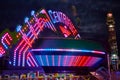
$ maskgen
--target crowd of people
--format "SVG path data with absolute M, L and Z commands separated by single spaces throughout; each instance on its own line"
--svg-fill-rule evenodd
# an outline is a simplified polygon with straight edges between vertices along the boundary
M 81 75 L 76 75 L 68 73 L 69 74 L 63 73 L 51 73 L 47 74 L 34 72 L 28 72 L 30 73 L 19 74 L 21 75 L 16 74 L 8 75 L 10 74 L 0 75 L 0 80 L 98 80 L 94 77 L 89 75 L 86 75 L 82 76 L 84 75 L 79 76 Z

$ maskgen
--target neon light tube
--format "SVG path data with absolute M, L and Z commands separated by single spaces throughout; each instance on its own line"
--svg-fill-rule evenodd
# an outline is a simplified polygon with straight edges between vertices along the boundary
M 59 51 L 72 52 L 83 52 L 88 53 L 86 52 L 90 53 L 101 54 L 105 54 L 105 52 L 99 51 L 90 50 L 86 50 L 74 49 L 31 49 L 31 51 Z
M 30 46 L 27 46 L 23 53 L 22 65 L 23 66 L 25 66 L 25 54 L 29 47 Z

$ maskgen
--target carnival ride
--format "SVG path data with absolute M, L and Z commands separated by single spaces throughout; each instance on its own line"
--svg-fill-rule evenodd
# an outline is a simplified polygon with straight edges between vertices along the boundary
M 25 23 L 22 25 L 18 25 L 15 32 L 11 32 L 8 30 L 3 31 L 3 33 L 1 33 L 0 55 L 0 57 L 2 57 L 6 55 L 6 54 L 10 56 L 9 59 L 8 69 L 18 70 L 23 70 L 27 69 L 30 70 L 34 68 L 34 70 L 40 70 L 41 68 L 41 72 L 48 73 L 53 73 L 57 72 L 60 73 L 64 72 L 69 73 L 73 72 L 74 73 L 81 73 L 85 72 L 87 73 L 90 71 L 96 71 L 94 70 L 98 68 L 105 62 L 106 64 L 106 52 L 103 47 L 99 44 L 93 41 L 86 40 L 82 40 L 79 33 L 78 34 L 77 30 L 70 19 L 63 13 L 59 11 L 54 11 L 50 10 L 46 11 L 45 9 L 41 9 L 39 12 L 31 11 L 31 16 L 30 18 L 26 17 L 24 21 Z

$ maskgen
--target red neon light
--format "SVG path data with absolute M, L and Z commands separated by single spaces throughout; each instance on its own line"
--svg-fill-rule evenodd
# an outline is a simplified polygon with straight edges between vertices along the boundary
M 81 60 L 78 65 L 78 66 L 82 66 L 82 65 L 84 62 L 86 58 L 86 56 L 83 56 L 81 59 Z
M 27 58 L 28 62 L 29 60 L 31 64 L 33 66 L 31 67 L 35 67 L 35 66 L 33 62 L 30 58 L 31 57 L 31 53 L 28 53 Z
M 74 57 L 72 62 L 70 66 L 75 66 L 76 58 L 77 57 L 73 56 Z
M 31 53 L 30 52 L 31 58 L 31 59 L 35 65 L 37 68 L 38 66 L 38 65 L 35 60 Z M 49 62 L 48 63 L 49 65 Z
M 92 58 L 93 57 L 89 56 L 85 63 L 82 65 L 86 66 L 90 66 L 88 65 L 87 65 L 90 61 Z
M 28 46 L 26 42 L 24 40 L 24 42 L 21 49 L 19 51 L 18 64 L 19 67 L 20 65 L 21 59 L 22 53 L 21 53 L 24 49 L 24 48 Z
M 39 19 L 40 23 L 39 21 L 38 26 L 40 30 L 40 31 L 44 31 L 43 30 L 45 23 L 45 19 L 41 18 Z
M 88 62 L 87 66 L 92 65 L 94 61 L 95 62 L 96 61 L 95 57 L 91 57 L 90 61 Z
M 6 51 L 4 49 L 2 45 L 0 45 L 0 57 L 4 55 Z
M 17 51 L 24 41 L 23 39 L 18 45 L 14 51 L 14 60 L 13 64 L 15 67 L 16 61 L 17 56 L 15 55 L 17 55 Z
M 9 46 L 10 44 L 10 43 L 5 37 L 5 41 L 6 41 Z
M 24 50 L 22 60 L 22 66 L 25 66 L 25 54 L 29 47 L 28 45 Z
M 100 59 L 96 57 L 84 56 L 75 56 L 77 57 L 73 56 L 68 58 L 72 59 L 70 60 L 68 65 L 65 66 L 91 66 L 95 64 L 96 62 L 100 60 Z M 65 61 L 64 62 L 65 64 Z
M 46 15 L 47 16 L 47 20 L 48 18 L 50 22 L 50 19 L 45 9 L 43 9 L 39 12 Z
M 93 53 L 98 54 L 104 54 L 104 52 L 98 51 L 92 51 Z
M 23 34 L 23 38 L 26 43 L 31 47 L 32 47 L 31 43 L 28 38 L 25 34 Z
M 76 62 L 75 62 L 74 66 L 78 66 L 78 65 L 81 60 L 81 56 L 77 56 L 76 58 Z
M 44 9 L 40 11 L 40 13 L 45 14 L 47 18 L 48 22 L 48 23 L 51 25 L 47 27 L 51 27 L 49 28 L 55 32 L 56 32 L 56 29 L 51 21 L 50 17 L 49 16 L 45 10 L 46 9 Z
M 76 36 L 78 34 L 77 31 L 72 23 L 71 24 L 70 23 L 71 27 L 69 27 L 74 36 Z
M 60 30 L 61 30 L 65 37 L 67 37 L 71 35 L 71 32 L 66 28 L 62 26 L 60 26 Z
M 8 46 L 10 46 L 12 41 L 12 38 L 9 33 L 5 33 L 2 37 L 1 42 L 6 49 L 8 49 Z
M 90 57 L 88 63 L 85 65 L 88 66 L 92 65 L 92 66 L 96 63 L 101 60 L 101 58 L 95 57 Z
M 70 61 L 69 66 L 71 66 L 74 61 L 74 57 L 76 56 L 72 56 Z
M 84 56 L 83 58 L 83 62 L 82 60 L 81 63 L 82 61 L 81 66 L 87 66 L 83 64 L 86 63 L 87 59 L 88 61 L 89 56 Z
M 34 27 L 30 27 L 30 30 L 36 38 L 38 38 L 37 35 L 37 34 L 33 28 Z
M 63 23 L 69 28 L 73 35 L 74 36 L 75 36 L 79 35 L 77 31 L 69 18 L 63 13 L 57 11 L 53 11 L 49 10 L 48 12 L 54 24 L 55 23 L 59 23 L 57 22 Z M 80 36 L 76 37 L 79 38 L 80 38 Z
M 19 51 L 18 60 L 18 65 L 19 67 L 22 63 L 22 66 L 26 65 L 24 64 L 25 62 L 25 55 L 26 51 L 30 48 L 30 46 L 34 41 L 36 37 L 30 30 L 27 35 L 25 34 L 21 31 L 21 33 L 23 36 L 22 35 L 23 39 L 22 38 L 23 42 L 19 45 L 18 46 L 20 47 L 17 47 L 14 54 L 16 54 L 16 53 L 17 49 Z M 33 57 L 32 56 L 31 54 L 31 58 L 30 62 L 33 61 L 33 64 L 34 62 L 36 66 L 37 64 Z M 15 62 L 16 58 L 15 60 L 16 56 L 15 58 L 16 55 L 14 57 L 14 64 L 15 66 Z M 38 35 L 37 33 L 36 35 Z M 23 58 L 22 56 L 23 54 Z M 27 41 L 27 42 L 26 43 L 26 41 Z M 26 49 L 26 47 L 27 47 L 27 48 Z
M 28 59 L 32 65 L 32 67 L 36 67 L 35 66 L 30 58 L 28 58 Z

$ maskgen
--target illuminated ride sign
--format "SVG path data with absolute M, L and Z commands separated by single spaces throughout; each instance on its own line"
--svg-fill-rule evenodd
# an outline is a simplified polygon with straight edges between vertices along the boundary
M 101 60 L 101 58 L 94 57 L 82 56 L 69 56 L 62 55 L 64 56 L 55 55 L 57 56 L 51 55 L 52 56 L 44 55 L 42 56 L 40 55 L 36 57 L 32 53 L 32 45 L 36 39 L 38 39 L 41 32 L 42 32 L 47 28 L 52 31 L 56 33 L 60 31 L 57 30 L 60 30 L 63 36 L 63 37 L 67 38 L 71 36 L 75 38 L 73 39 L 80 39 L 80 36 L 77 31 L 70 19 L 63 13 L 61 12 L 48 10 L 48 14 L 43 8 L 42 10 L 38 12 L 32 11 L 31 14 L 31 18 L 26 17 L 24 21 L 26 23 L 23 26 L 19 25 L 17 26 L 16 30 L 17 32 L 15 37 L 17 40 L 17 44 L 14 48 L 13 60 L 11 61 L 13 66 L 23 66 L 21 67 L 27 66 L 31 67 L 48 66 L 83 66 L 91 66 L 95 64 L 97 62 Z M 5 49 L 6 49 L 7 51 L 12 44 L 10 43 L 14 42 L 13 38 L 11 37 L 9 33 L 5 33 L 2 37 L 1 41 L 2 45 L 1 47 L 0 45 L 0 56 L 1 56 L 6 52 Z M 92 53 L 105 54 L 104 52 L 91 50 L 90 52 Z M 55 26 L 55 24 L 59 23 L 63 25 L 59 25 L 57 29 Z M 61 49 L 53 49 L 56 50 L 63 50 Z M 83 52 L 86 50 L 81 51 L 79 52 Z M 91 60 L 92 60 L 92 62 L 88 62 Z M 64 63 L 61 62 L 65 61 L 64 62 Z M 77 61 L 76 62 L 76 63 L 73 62 Z M 85 61 L 86 63 L 83 62 Z M 44 50 L 46 50 L 45 48 Z M 48 48 L 47 50 L 49 50 Z M 45 62 L 47 63 L 44 63 Z
M 3 34 L 2 38 L 1 38 L 1 44 L 0 44 L 0 57 L 2 57 L 6 53 L 6 50 L 8 50 L 9 47 L 12 45 L 12 41 L 14 40 L 12 39 L 11 35 L 7 32 L 5 34 Z M 7 49 L 5 50 L 5 49 Z

